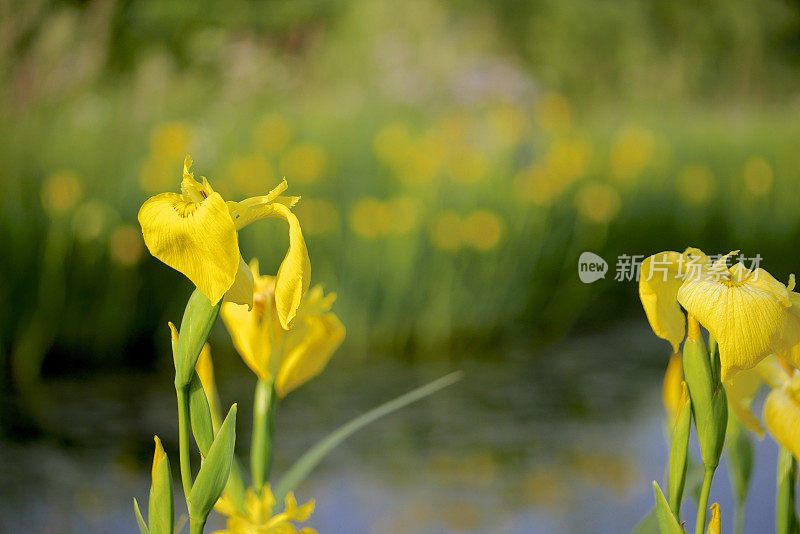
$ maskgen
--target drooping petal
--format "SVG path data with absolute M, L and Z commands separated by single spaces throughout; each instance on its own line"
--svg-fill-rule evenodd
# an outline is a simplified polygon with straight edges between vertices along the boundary
M 302 299 L 310 285 L 311 267 L 305 242 L 298 219 L 287 206 L 277 203 L 273 203 L 258 210 L 259 218 L 281 218 L 289 224 L 289 248 L 277 272 L 275 290 L 275 301 L 279 320 L 282 327 L 287 330 L 289 329 Z
M 304 323 L 286 334 L 286 355 L 283 360 L 275 382 L 276 391 L 281 398 L 320 373 L 327 364 L 335 350 L 340 346 L 345 336 L 345 328 L 334 313 L 329 313 L 324 315 L 305 318 Z
M 775 440 L 793 453 L 796 458 L 800 458 L 800 404 L 791 387 L 773 389 L 765 400 L 763 411 L 763 417 L 765 425 Z
M 240 256 L 240 263 L 236 275 L 234 283 L 225 295 L 223 299 L 227 302 L 246 305 L 251 310 L 253 306 L 254 281 L 252 271 Z
M 639 293 L 642 304 L 652 329 L 657 336 L 670 342 L 674 352 L 678 352 L 680 344 L 685 336 L 686 326 L 685 316 L 678 303 L 677 296 L 678 290 L 683 282 L 681 267 L 686 263 L 684 256 L 677 252 L 667 251 L 650 256 L 642 262 L 640 270 Z
M 234 282 L 240 259 L 236 229 L 223 199 L 216 192 L 201 202 L 192 202 L 182 195 L 170 193 L 163 193 L 148 199 L 141 208 L 138 215 L 146 245 L 153 256 L 187 276 L 215 305 L 230 288 Z
M 297 204 L 301 197 L 280 195 L 289 187 L 285 179 L 266 195 L 253 197 L 237 202 L 230 201 L 227 203 L 231 216 L 235 223 L 238 230 L 256 221 L 273 216 L 271 204 L 276 203 L 282 204 L 290 208 Z
M 736 264 L 728 270 L 712 268 L 695 278 L 687 278 L 678 291 L 678 302 L 702 324 L 718 342 L 719 346 L 723 381 L 728 380 L 736 371 L 753 367 L 762 359 L 772 353 L 783 353 L 787 348 L 786 341 L 796 335 L 788 309 L 792 304 L 786 287 L 761 268 L 749 272 L 742 264 Z

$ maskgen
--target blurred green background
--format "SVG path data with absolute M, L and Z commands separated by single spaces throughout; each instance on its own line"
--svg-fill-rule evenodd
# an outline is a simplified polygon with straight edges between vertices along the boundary
M 149 195 L 178 189 L 184 154 L 227 200 L 263 194 L 285 177 L 301 202 L 296 209 L 309 247 L 314 281 L 339 294 L 335 310 L 349 330 L 329 374 L 308 387 L 297 403 L 322 404 L 333 389 L 339 404 L 358 380 L 355 413 L 385 398 L 384 386 L 406 373 L 395 390 L 456 366 L 468 370 L 467 385 L 442 403 L 487 423 L 462 427 L 458 446 L 445 439 L 385 446 L 424 452 L 450 451 L 442 472 L 460 472 L 477 457 L 496 482 L 518 469 L 520 458 L 545 458 L 545 495 L 553 495 L 553 470 L 596 463 L 552 457 L 546 444 L 533 445 L 543 420 L 592 428 L 600 435 L 639 407 L 642 420 L 657 419 L 658 382 L 668 347 L 648 335 L 633 281 L 614 281 L 616 257 L 697 246 L 713 254 L 741 248 L 781 280 L 796 268 L 791 245 L 800 239 L 800 2 L 777 0 L 690 1 L 414 0 L 400 4 L 384 0 L 150 1 L 32 2 L 0 3 L 0 381 L 0 434 L 24 464 L 37 446 L 43 456 L 92 450 L 105 461 L 146 472 L 148 439 L 159 427 L 143 415 L 154 400 L 133 399 L 146 383 L 170 393 L 167 321 L 178 321 L 192 285 L 180 275 L 148 256 L 135 215 Z M 241 234 L 243 256 L 260 258 L 263 270 L 276 270 L 288 242 L 283 223 L 265 221 Z M 239 402 L 244 370 L 221 327 L 211 340 L 223 384 Z M 606 279 L 587 285 L 577 279 L 577 257 L 592 250 L 611 264 Z M 95 420 L 76 436 L 80 414 L 107 401 L 128 415 L 111 430 Z M 615 471 L 587 476 L 621 481 L 630 511 L 621 524 L 647 509 L 635 497 L 649 486 Z M 380 522 L 349 523 L 322 508 L 324 532 L 389 532 Z M 58 493 L 30 514 L 71 514 L 71 500 Z M 453 530 L 501 532 L 489 510 Z M 78 514 L 74 526 L 37 532 L 105 531 Z M 17 483 L 26 477 L 8 467 L 19 458 L 8 451 L 0 481 Z M 399 532 L 441 532 L 420 519 Z M 508 532 L 533 532 L 533 520 L 509 523 Z M 454 415 L 427 413 L 429 426 L 453 422 Z M 121 511 L 114 528 L 133 532 L 134 523 Z M 5 516 L 12 529 L 31 519 L 23 512 Z M 507 491 L 514 496 L 531 492 L 527 478 Z M 339 458 L 356 472 L 365 455 Z M 74 398 L 76 413 L 61 414 L 65 399 Z M 583 531 L 557 518 L 555 530 Z M 530 507 L 523 503 L 512 510 L 526 518 Z M 407 430 L 420 412 L 396 424 Z M 494 426 L 506 416 L 523 423 Z M 143 488 L 141 481 L 131 477 L 126 488 Z M 171 400 L 158 410 L 170 419 Z M 651 440 L 656 420 L 642 432 Z M 96 436 L 110 432 L 102 448 Z

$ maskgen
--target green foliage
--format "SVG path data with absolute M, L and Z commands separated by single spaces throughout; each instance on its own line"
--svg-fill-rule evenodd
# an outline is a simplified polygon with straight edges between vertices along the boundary
M 685 532 L 672 512 L 657 482 L 653 481 L 653 485 L 656 503 L 656 514 L 661 534 L 681 534 Z
M 205 520 L 222 493 L 228 480 L 233 458 L 236 435 L 235 427 L 237 408 L 235 403 L 229 411 L 215 438 L 201 467 L 194 482 L 187 500 L 190 518 L 194 520 L 199 519 Z
M 194 437 L 201 454 L 205 457 L 208 453 L 214 439 L 214 433 L 211 414 L 208 401 L 200 380 L 198 374 L 194 371 L 189 387 L 188 395 L 189 397 L 189 409 L 191 426 Z
M 779 450 L 778 460 L 777 481 L 776 514 L 776 534 L 797 534 L 800 527 L 795 510 L 797 474 L 797 463 L 791 452 L 782 447 Z
M 135 514 L 140 531 L 140 534 L 150 534 L 149 530 L 143 518 L 136 498 L 134 498 L 133 501 Z
M 680 511 L 686 478 L 687 468 L 688 447 L 691 423 L 691 403 L 688 402 L 681 407 L 672 431 L 672 439 L 669 460 L 668 476 L 669 502 L 671 510 L 676 517 L 680 519 Z
M 206 342 L 219 314 L 220 302 L 213 306 L 208 298 L 196 289 L 192 294 L 186 306 L 180 329 L 175 359 L 175 388 L 185 388 L 191 383 L 193 375 L 196 376 L 195 367 L 201 351 Z

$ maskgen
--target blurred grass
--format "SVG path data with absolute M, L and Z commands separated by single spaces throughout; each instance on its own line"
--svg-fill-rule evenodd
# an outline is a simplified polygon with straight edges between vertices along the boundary
M 177 189 L 183 156 L 192 153 L 196 169 L 230 200 L 265 192 L 285 176 L 293 193 L 304 197 L 297 209 L 309 245 L 315 281 L 340 294 L 335 308 L 348 328 L 348 342 L 355 351 L 378 346 L 397 353 L 445 351 L 454 346 L 497 345 L 511 340 L 544 345 L 578 325 L 587 330 L 637 311 L 635 284 L 611 282 L 616 256 L 696 246 L 718 253 L 740 248 L 748 255 L 762 254 L 770 271 L 784 280 L 794 267 L 786 246 L 800 237 L 795 199 L 800 192 L 800 124 L 787 118 L 797 113 L 798 6 L 780 1 L 715 3 L 704 13 L 691 3 L 655 2 L 649 9 L 631 1 L 608 4 L 542 1 L 529 4 L 415 0 L 400 11 L 392 2 L 322 1 L 218 4 L 210 2 L 34 2 L 6 7 L 0 30 L 0 191 L 0 282 L 0 368 L 32 381 L 43 363 L 50 372 L 152 365 L 154 346 L 166 348 L 166 321 L 178 317 L 191 285 L 182 277 L 149 257 L 141 241 L 135 213 L 148 195 Z M 242 233 L 244 259 L 258 255 L 266 269 L 276 269 L 286 245 L 285 229 L 278 222 L 260 224 Z M 605 282 L 578 284 L 574 265 L 584 249 L 605 256 L 612 270 Z

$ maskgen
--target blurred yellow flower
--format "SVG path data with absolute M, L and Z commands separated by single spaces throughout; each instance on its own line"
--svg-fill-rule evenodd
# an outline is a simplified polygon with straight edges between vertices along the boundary
M 551 145 L 545 159 L 545 166 L 553 177 L 561 182 L 562 187 L 582 176 L 586 171 L 591 160 L 592 148 L 590 143 L 582 138 L 576 137 L 574 138 L 563 138 L 555 140 Z
M 572 110 L 569 102 L 565 96 L 555 93 L 550 93 L 542 96 L 538 101 L 535 107 L 535 117 L 538 124 L 546 131 L 552 134 L 559 134 L 563 133 L 570 128 L 572 117 Z
M 230 302 L 222 303 L 221 316 L 232 338 L 235 347 L 245 362 L 262 381 L 274 381 L 276 392 L 282 398 L 321 372 L 345 338 L 345 328 L 334 313 L 330 309 L 336 297 L 335 292 L 325 296 L 321 286 L 316 286 L 307 293 L 297 310 L 297 314 L 292 328 L 287 331 L 277 319 L 277 311 L 275 307 L 275 277 L 260 275 L 257 261 L 253 260 L 250 266 L 251 274 L 255 282 L 252 310 Z
M 620 210 L 622 201 L 619 194 L 614 187 L 608 184 L 599 182 L 591 182 L 581 186 L 576 195 L 575 200 L 575 204 L 579 217 L 584 220 L 593 223 L 606 224 L 614 220 L 617 216 Z
M 51 175 L 43 182 L 41 192 L 41 199 L 44 210 L 48 216 L 53 217 L 71 210 L 80 200 L 83 194 L 83 186 L 80 178 L 78 174 L 72 171 L 60 171 Z
M 291 138 L 291 128 L 288 122 L 284 117 L 277 115 L 267 115 L 255 126 L 253 134 L 255 149 L 263 151 L 269 154 L 275 154 L 282 151 L 288 144 Z
M 151 137 L 150 155 L 141 168 L 139 178 L 140 185 L 144 191 L 151 192 L 161 191 L 169 187 L 174 178 L 173 173 L 174 167 L 186 153 L 189 147 L 191 135 L 189 127 L 184 124 L 171 122 L 163 124 L 154 131 Z
M 334 232 L 338 230 L 340 223 L 340 215 L 338 207 L 334 203 L 329 200 L 320 198 L 310 199 L 304 197 L 303 202 L 298 205 L 295 209 L 298 219 L 302 220 L 304 232 L 310 235 L 326 235 Z
M 460 183 L 469 184 L 478 182 L 485 176 L 487 168 L 487 164 L 485 156 L 477 151 L 465 146 L 456 149 L 451 152 L 450 160 L 447 167 L 451 177 L 455 181 Z
M 182 123 L 174 122 L 170 122 L 161 125 L 151 136 L 151 153 L 154 159 L 164 161 L 179 158 L 186 153 L 190 142 L 191 132 L 188 126 Z
M 516 105 L 509 103 L 502 103 L 494 106 L 490 109 L 487 117 L 491 132 L 494 134 L 494 139 L 502 146 L 510 146 L 518 143 L 529 130 L 530 126 L 526 114 Z
M 676 177 L 676 186 L 679 197 L 683 202 L 687 204 L 700 206 L 705 205 L 712 199 L 715 192 L 716 184 L 713 171 L 707 165 L 697 164 L 687 164 L 681 169 Z
M 287 187 L 285 180 L 265 196 L 253 197 L 240 202 L 225 202 L 219 194 L 213 190 L 205 177 L 200 184 L 189 170 L 192 163 L 191 158 L 186 156 L 180 194 L 162 193 L 147 200 L 140 209 L 138 218 L 142 228 L 145 243 L 152 255 L 185 275 L 215 304 L 225 296 L 227 300 L 252 305 L 253 287 L 252 275 L 242 259 L 239 249 L 237 231 L 251 223 L 264 218 L 281 218 L 289 224 L 289 249 L 277 272 L 276 295 L 278 316 L 284 328 L 288 328 L 308 287 L 310 278 L 310 263 L 298 220 L 289 209 L 300 199 L 280 196 Z
M 286 495 L 284 511 L 273 515 L 273 510 L 276 504 L 275 498 L 268 483 L 258 496 L 252 489 L 248 489 L 245 499 L 245 512 L 239 511 L 228 495 L 223 495 L 216 505 L 214 510 L 227 517 L 226 528 L 215 532 L 215 534 L 316 534 L 315 530 L 309 527 L 300 528 L 294 524 L 308 521 L 314 510 L 315 504 L 314 499 L 299 507 L 293 493 Z
M 406 159 L 397 167 L 396 174 L 400 181 L 409 185 L 415 185 L 429 182 L 435 178 L 443 168 L 447 160 L 448 152 L 446 143 L 439 137 L 431 132 L 427 132 L 413 141 Z
M 471 134 L 474 128 L 472 119 L 467 114 L 462 111 L 452 111 L 437 119 L 433 125 L 432 129 L 439 138 L 449 145 L 462 146 L 469 144 Z
M 291 179 L 303 183 L 310 183 L 315 181 L 322 175 L 325 170 L 327 158 L 321 147 L 313 144 L 303 144 L 292 147 L 284 156 L 282 160 L 281 166 L 283 173 Z
M 101 200 L 95 199 L 89 199 L 79 204 L 75 210 L 72 217 L 72 226 L 76 237 L 82 241 L 90 241 L 100 238 L 107 230 L 109 226 L 118 216 L 115 210 L 108 204 Z
M 275 175 L 271 164 L 263 155 L 252 155 L 233 159 L 228 165 L 224 175 L 230 181 L 237 191 L 247 195 L 255 195 L 267 189 L 269 184 L 274 183 L 275 179 Z
M 464 243 L 480 251 L 488 251 L 496 247 L 501 240 L 505 231 L 505 224 L 501 217 L 492 211 L 483 209 L 476 210 L 467 216 L 461 223 L 461 236 Z
M 411 150 L 412 144 L 412 136 L 406 125 L 399 123 L 392 123 L 381 128 L 374 138 L 373 147 L 376 157 L 383 163 L 393 166 L 398 166 L 406 161 Z
M 140 259 L 142 254 L 143 248 L 142 234 L 135 226 L 127 224 L 123 224 L 114 229 L 111 235 L 109 245 L 112 259 L 122 265 L 135 265 Z
M 429 229 L 429 236 L 432 243 L 437 248 L 448 251 L 457 250 L 462 244 L 461 219 L 458 213 L 449 210 L 441 212 L 435 216 Z
M 351 229 L 356 235 L 364 239 L 377 239 L 388 233 L 392 225 L 392 221 L 393 215 L 391 209 L 383 202 L 375 198 L 370 197 L 366 197 L 359 200 L 351 207 L 348 218 Z
M 419 201 L 415 198 L 407 196 L 399 196 L 388 201 L 387 205 L 391 213 L 389 230 L 392 234 L 399 235 L 405 235 L 410 233 L 418 228 L 420 220 L 420 210 Z
M 515 178 L 514 185 L 519 198 L 525 202 L 534 204 L 540 206 L 549 206 L 562 191 L 563 187 L 563 183 L 545 168 L 536 165 L 532 165 L 519 173 Z
M 745 188 L 754 196 L 763 196 L 767 194 L 771 191 L 774 180 L 774 175 L 772 167 L 765 159 L 757 156 L 753 156 L 746 161 L 743 168 L 743 176 Z
M 763 412 L 764 423 L 769 432 L 778 443 L 792 452 L 795 457 L 800 459 L 800 377 L 795 372 L 784 386 L 773 389 L 768 395 L 764 403 Z
M 628 182 L 636 179 L 641 172 L 651 161 L 655 152 L 655 138 L 651 132 L 642 128 L 630 125 L 621 131 L 611 147 L 610 154 L 610 163 L 612 175 L 621 180 Z

